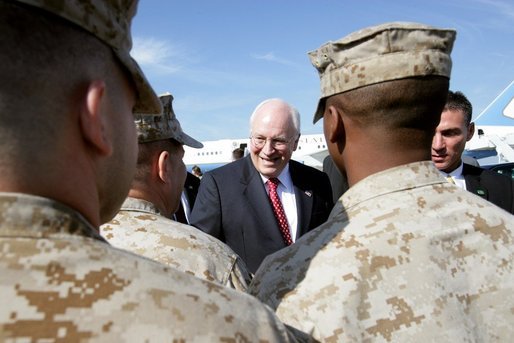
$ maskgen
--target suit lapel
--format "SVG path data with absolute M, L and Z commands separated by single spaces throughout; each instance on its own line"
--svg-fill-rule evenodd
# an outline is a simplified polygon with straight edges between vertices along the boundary
M 463 164 L 463 175 L 465 180 L 467 192 L 468 191 L 487 200 L 488 198 L 488 193 L 486 189 L 481 186 L 481 178 L 480 174 L 474 173 L 472 169 L 465 164 Z
M 259 173 L 257 171 L 253 165 L 250 156 L 246 156 L 242 174 L 240 181 L 243 188 L 243 195 L 252 211 L 256 222 L 255 226 L 263 233 L 267 233 L 274 240 L 282 240 L 274 214 L 266 191 Z M 252 220 L 252 218 L 248 218 L 248 220 Z
M 308 229 L 309 224 L 312 211 L 313 201 L 313 192 L 308 181 L 304 179 L 303 174 L 299 169 L 300 168 L 298 163 L 294 161 L 290 161 L 289 165 L 289 169 L 294 188 L 296 200 L 298 217 L 298 228 L 296 238 L 297 238 L 306 233 Z

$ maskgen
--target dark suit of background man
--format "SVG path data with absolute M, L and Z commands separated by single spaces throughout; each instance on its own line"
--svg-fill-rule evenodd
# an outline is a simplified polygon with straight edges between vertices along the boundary
M 323 170 L 328 176 L 331 184 L 334 204 L 336 203 L 341 196 L 348 190 L 349 186 L 345 175 L 342 174 L 335 164 L 330 154 L 324 158 L 323 163 Z
M 448 99 L 441 115 L 440 122 L 436 129 L 432 145 L 432 160 L 440 171 L 458 186 L 482 197 L 509 212 L 514 214 L 514 181 L 508 176 L 463 163 L 461 157 L 466 144 L 473 136 L 475 128 L 471 121 L 472 113 L 472 105 L 463 93 L 449 91 Z
M 189 224 L 189 220 L 192 208 L 193 208 L 196 198 L 200 182 L 200 179 L 196 176 L 189 172 L 187 172 L 186 179 L 183 191 L 181 195 L 181 200 L 179 208 L 174 215 L 174 219 L 179 222 L 186 224 Z
M 276 219 L 268 196 L 269 188 L 267 182 L 269 178 L 279 178 L 278 192 L 286 214 L 290 234 L 293 241 L 320 224 L 325 222 L 333 206 L 331 186 L 327 174 L 289 159 L 297 147 L 300 134 L 300 123 L 298 111 L 281 99 L 269 99 L 258 105 L 250 119 L 251 133 L 249 149 L 251 153 L 246 157 L 204 174 L 191 217 L 191 224 L 227 243 L 246 262 L 250 272 L 255 272 L 264 258 L 268 255 L 287 246 Z

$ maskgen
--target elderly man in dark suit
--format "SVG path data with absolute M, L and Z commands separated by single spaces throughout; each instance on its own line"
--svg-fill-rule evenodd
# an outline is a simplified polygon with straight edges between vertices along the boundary
M 297 148 L 300 135 L 300 122 L 298 112 L 290 105 L 279 99 L 269 99 L 258 105 L 250 118 L 251 134 L 248 156 L 205 174 L 202 180 L 191 216 L 191 224 L 227 243 L 246 263 L 251 272 L 255 272 L 264 258 L 268 255 L 291 244 L 302 235 L 326 221 L 333 206 L 331 186 L 328 178 L 325 173 L 291 160 L 291 155 Z
M 442 112 L 440 122 L 436 129 L 432 144 L 432 160 L 436 166 L 450 182 L 487 200 L 509 212 L 514 214 L 514 182 L 510 177 L 464 163 L 462 157 L 466 142 L 472 138 L 475 128 L 471 121 L 472 113 L 472 105 L 463 93 L 449 91 L 447 102 Z

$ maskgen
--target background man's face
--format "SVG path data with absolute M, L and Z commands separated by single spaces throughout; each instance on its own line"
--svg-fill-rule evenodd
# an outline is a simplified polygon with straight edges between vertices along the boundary
M 474 124 L 466 125 L 465 117 L 461 110 L 447 110 L 442 112 L 440 122 L 436 129 L 432 144 L 432 150 L 431 152 L 432 160 L 437 168 L 442 171 L 449 173 L 458 168 L 461 162 L 461 156 L 467 142 L 472 138 L 474 131 Z

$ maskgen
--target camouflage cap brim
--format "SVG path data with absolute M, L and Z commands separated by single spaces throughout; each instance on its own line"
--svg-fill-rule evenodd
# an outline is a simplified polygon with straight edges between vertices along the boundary
M 175 139 L 184 145 L 195 148 L 203 148 L 204 145 L 200 142 L 188 135 L 183 132 L 182 133 L 181 137 L 177 138 L 173 138 Z
M 115 51 L 120 61 L 127 69 L 130 73 L 137 91 L 137 100 L 134 109 L 134 113 L 149 115 L 157 115 L 161 114 L 163 110 L 161 102 L 143 73 L 136 61 L 128 54 L 120 54 Z

